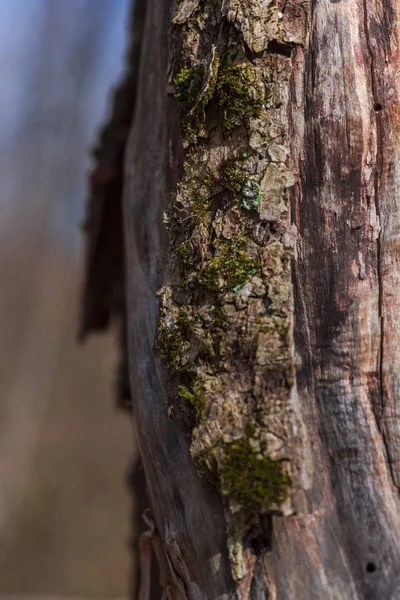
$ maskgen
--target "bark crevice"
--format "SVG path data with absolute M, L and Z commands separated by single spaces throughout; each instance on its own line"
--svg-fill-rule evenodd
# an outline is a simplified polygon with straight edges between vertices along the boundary
M 385 332 L 385 320 L 383 312 L 383 285 L 382 262 L 382 231 L 380 199 L 380 179 L 382 172 L 382 165 L 383 161 L 382 152 L 383 141 L 382 136 L 381 114 L 382 108 L 382 99 L 378 91 L 378 86 L 376 76 L 375 55 L 371 43 L 369 27 L 368 0 L 363 0 L 363 19 L 365 39 L 369 57 L 371 85 L 371 93 L 375 115 L 375 126 L 376 146 L 374 180 L 374 200 L 376 215 L 379 225 L 379 231 L 376 239 L 377 263 L 378 300 L 380 327 L 379 362 L 378 371 L 380 405 L 378 414 L 374 411 L 376 417 L 378 429 L 380 433 L 385 450 L 386 459 L 389 471 L 394 486 L 399 492 L 400 486 L 396 481 L 396 476 L 392 466 L 390 445 L 383 422 L 385 402 L 384 364 Z

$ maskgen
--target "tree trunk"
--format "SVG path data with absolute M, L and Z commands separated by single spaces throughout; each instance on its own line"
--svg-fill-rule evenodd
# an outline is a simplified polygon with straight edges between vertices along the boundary
M 129 367 L 135 424 L 154 516 L 152 537 L 159 554 L 162 583 L 169 598 L 252 599 L 276 598 L 280 600 L 400 598 L 399 414 L 396 404 L 400 393 L 400 314 L 398 241 L 400 224 L 399 127 L 397 123 L 400 7 L 392 0 L 315 0 L 309 4 L 301 0 L 182 0 L 176 5 L 164 0 L 147 0 L 132 123 L 126 146 L 123 191 L 126 262 Z

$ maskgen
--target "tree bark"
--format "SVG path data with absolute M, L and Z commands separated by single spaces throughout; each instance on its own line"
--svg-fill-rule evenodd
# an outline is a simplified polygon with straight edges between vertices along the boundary
M 124 155 L 123 216 L 125 233 L 129 367 L 136 430 L 154 516 L 153 540 L 158 549 L 162 582 L 168 598 L 218 599 L 400 598 L 399 414 L 400 374 L 399 327 L 399 152 L 399 8 L 393 0 L 304 1 L 214 0 L 210 2 L 147 0 L 132 124 Z

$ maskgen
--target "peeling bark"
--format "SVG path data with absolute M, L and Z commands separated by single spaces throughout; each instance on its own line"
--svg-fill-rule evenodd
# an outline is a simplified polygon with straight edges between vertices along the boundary
M 147 0 L 134 117 L 125 152 L 124 211 L 127 275 L 127 319 L 130 381 L 134 400 L 135 424 L 154 514 L 154 535 L 167 597 L 225 599 L 400 598 L 399 427 L 400 362 L 397 288 L 400 277 L 397 242 L 400 219 L 398 193 L 399 8 L 393 0 L 288 1 L 184 0 L 173 6 L 165 0 Z

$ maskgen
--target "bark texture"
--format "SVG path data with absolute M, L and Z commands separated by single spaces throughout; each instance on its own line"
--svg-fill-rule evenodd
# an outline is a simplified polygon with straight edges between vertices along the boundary
M 399 414 L 400 368 L 399 335 L 399 119 L 399 7 L 394 0 L 303 1 L 213 0 L 208 2 L 148 0 L 143 30 L 134 117 L 126 148 L 124 189 L 129 367 L 136 428 L 154 514 L 153 541 L 159 555 L 162 583 L 169 598 L 252 599 L 393 599 L 400 598 Z
M 128 314 L 132 387 L 136 392 L 136 423 L 158 530 L 165 543 L 172 574 L 171 594 L 190 592 L 211 597 L 235 594 L 236 587 L 244 597 L 249 594 L 255 561 L 246 537 L 264 536 L 258 515 L 273 511 L 290 515 L 296 507 L 296 493 L 310 481 L 309 473 L 302 479 L 302 467 L 309 471 L 294 384 L 292 337 L 293 313 L 290 272 L 291 247 L 289 197 L 284 190 L 295 183 L 293 173 L 285 164 L 288 154 L 288 109 L 293 47 L 304 42 L 308 7 L 299 6 L 298 22 L 291 29 L 276 4 L 250 6 L 243 15 L 235 3 L 198 5 L 182 3 L 172 13 L 168 63 L 166 18 L 156 5 L 148 4 L 136 113 L 126 157 L 125 214 L 128 274 Z M 171 510 L 181 515 L 173 519 Z
M 297 257 L 293 262 L 295 317 L 295 346 L 298 389 L 313 444 L 314 461 L 317 465 L 312 489 L 307 495 L 308 513 L 302 517 L 276 521 L 274 532 L 274 550 L 266 559 L 278 598 L 306 597 L 315 593 L 316 597 L 343 598 L 395 598 L 399 596 L 399 509 L 394 432 L 399 430 L 399 422 L 394 411 L 398 353 L 392 344 L 400 332 L 393 313 L 396 305 L 398 265 L 393 244 L 393 232 L 398 226 L 398 160 L 395 140 L 398 134 L 398 86 L 394 73 L 398 64 L 398 5 L 368 1 L 363 2 L 313 3 L 309 49 L 297 53 L 297 74 L 292 107 L 293 144 L 291 154 L 297 165 L 299 180 L 292 190 L 292 217 L 298 232 Z

